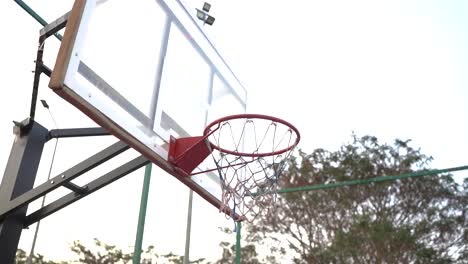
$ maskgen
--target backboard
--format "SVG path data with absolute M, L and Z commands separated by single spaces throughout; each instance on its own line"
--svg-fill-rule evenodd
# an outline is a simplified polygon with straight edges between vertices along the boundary
M 219 53 L 205 32 L 205 23 L 197 18 L 197 9 L 188 7 L 182 0 L 155 0 L 129 1 L 97 0 L 76 0 L 69 16 L 64 37 L 57 58 L 49 86 L 59 95 L 76 107 L 100 125 L 141 153 L 156 164 L 191 188 L 216 207 L 220 207 L 221 190 L 218 175 L 202 174 L 191 177 L 182 176 L 169 162 L 167 146 L 170 136 L 181 137 L 201 135 L 205 127 L 209 122 L 225 115 L 244 113 L 246 109 L 246 91 Z

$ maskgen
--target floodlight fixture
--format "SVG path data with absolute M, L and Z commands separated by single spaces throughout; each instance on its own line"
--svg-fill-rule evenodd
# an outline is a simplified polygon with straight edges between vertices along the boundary
M 205 23 L 209 25 L 213 25 L 213 24 L 215 20 L 215 18 L 209 15 L 208 14 L 206 20 L 205 18 Z
M 204 22 L 204 24 L 213 25 L 215 18 L 214 17 L 209 15 L 208 12 L 209 12 L 211 8 L 211 4 L 205 2 L 203 6 L 202 10 L 196 8 L 197 14 L 196 14 L 198 19 Z
M 205 16 L 206 18 L 207 14 L 201 10 L 197 9 L 196 8 L 197 12 L 197 18 L 200 20 L 205 21 Z
M 205 2 L 203 6 L 203 11 L 209 12 L 211 7 L 211 4 L 210 4 L 206 2 Z

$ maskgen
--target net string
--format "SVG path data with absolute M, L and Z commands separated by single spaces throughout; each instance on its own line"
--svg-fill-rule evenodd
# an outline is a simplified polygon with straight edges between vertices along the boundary
M 287 161 L 293 150 L 291 149 L 284 153 L 265 157 L 247 157 L 234 155 L 215 150 L 212 151 L 211 156 L 216 166 L 220 181 L 222 190 L 220 211 L 224 211 L 228 207 L 232 208 L 231 214 L 225 217 L 232 218 L 237 214 L 252 222 L 261 210 L 274 204 L 276 200 L 278 179 L 286 167 Z M 257 154 L 262 151 L 275 152 L 281 145 L 291 146 L 294 142 L 294 133 L 289 127 L 283 134 L 278 133 L 278 122 L 267 120 L 270 122 L 262 133 L 260 139 L 257 135 L 258 129 L 255 123 L 250 119 L 245 119 L 241 125 L 239 136 L 235 134 L 233 125 L 228 121 L 222 122 L 214 133 L 211 133 L 211 141 L 218 146 L 222 146 L 222 139 L 226 139 L 230 141 L 235 153 L 243 153 L 244 150 L 240 150 L 245 143 L 246 137 L 252 137 L 248 139 L 253 141 L 254 146 L 250 153 Z M 271 137 L 271 143 L 266 139 Z

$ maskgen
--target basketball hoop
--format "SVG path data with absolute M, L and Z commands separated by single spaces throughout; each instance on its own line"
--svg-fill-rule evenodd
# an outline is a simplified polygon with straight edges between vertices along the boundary
M 169 160 L 188 175 L 193 175 L 212 171 L 218 174 L 222 190 L 221 204 L 220 211 L 224 212 L 230 217 L 240 215 L 244 220 L 252 221 L 262 209 L 270 207 L 276 200 L 278 180 L 287 165 L 287 161 L 300 139 L 300 132 L 291 124 L 281 119 L 265 115 L 253 114 L 242 114 L 223 117 L 210 123 L 204 131 L 203 136 L 177 139 L 172 138 L 169 150 Z M 193 173 L 192 171 L 211 154 L 212 164 L 211 168 Z

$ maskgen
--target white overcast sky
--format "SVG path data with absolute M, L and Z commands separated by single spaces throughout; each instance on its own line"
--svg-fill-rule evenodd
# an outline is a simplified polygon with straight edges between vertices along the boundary
M 467 165 L 468 133 L 468 0 L 341 1 L 277 1 L 213 0 L 211 13 L 217 18 L 214 26 L 207 29 L 221 52 L 248 91 L 248 112 L 276 115 L 290 121 L 300 129 L 303 139 L 300 146 L 307 153 L 318 147 L 333 149 L 348 141 L 353 130 L 357 135 L 370 134 L 388 142 L 396 138 L 411 139 L 423 152 L 434 157 L 433 167 L 442 168 Z M 68 245 L 74 240 L 88 241 L 94 237 L 128 248 L 134 241 L 143 171 L 139 170 L 114 184 L 49 217 L 42 222 L 36 251 L 52 258 L 67 258 Z M 28 116 L 38 35 L 40 25 L 12 1 L 0 1 L 0 22 L 2 26 L 2 39 L 0 43 L 0 83 L 3 91 L 0 100 L 0 172 L 4 170 L 13 140 L 11 120 L 21 120 Z M 154 244 L 161 253 L 172 251 L 183 255 L 188 190 L 178 182 L 154 168 L 144 245 Z M 212 257 L 219 254 L 219 242 L 222 237 L 217 231 L 218 227 L 233 225 L 211 207 L 196 196 L 195 203 L 191 253 L 194 257 Z M 98 140 L 74 139 L 60 140 L 52 175 L 54 176 L 114 141 L 110 136 Z M 93 126 L 92 122 L 47 89 L 48 77 L 42 77 L 39 98 L 48 100 L 55 118 L 60 128 Z M 70 9 L 73 1 L 50 0 L 46 1 L 30 0 L 27 3 L 48 21 L 52 21 Z M 36 184 L 46 180 L 53 146 L 52 142 L 46 145 Z M 46 44 L 46 64 L 52 67 L 59 42 L 51 38 Z M 54 126 L 47 112 L 42 108 L 37 109 L 37 120 L 49 129 Z M 29 250 L 33 229 L 23 231 L 20 247 Z M 467 171 L 455 174 L 458 179 L 467 178 Z M 91 175 L 77 182 L 82 184 L 98 175 Z M 189 2 L 194 6 L 201 7 L 202 0 Z M 119 159 L 124 163 L 129 156 Z M 38 208 L 37 202 L 30 208 Z

